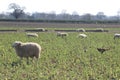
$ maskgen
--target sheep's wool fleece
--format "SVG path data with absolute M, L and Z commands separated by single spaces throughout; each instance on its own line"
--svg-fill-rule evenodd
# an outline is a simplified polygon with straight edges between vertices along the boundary
M 19 41 L 17 41 L 13 43 L 13 47 L 14 47 L 18 56 L 23 57 L 35 57 L 39 58 L 41 50 L 41 46 L 39 44 L 31 42 L 23 43 Z

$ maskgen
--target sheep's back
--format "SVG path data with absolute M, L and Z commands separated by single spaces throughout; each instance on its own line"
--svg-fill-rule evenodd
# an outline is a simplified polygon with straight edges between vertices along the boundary
M 41 50 L 41 49 L 40 45 L 39 45 L 35 43 L 27 43 L 22 46 L 22 47 L 27 50 L 30 51 L 34 51 Z
M 41 51 L 41 49 L 40 45 L 39 45 L 36 43 L 24 43 L 26 44 L 22 45 L 20 50 L 21 50 L 18 55 L 22 57 L 30 57 L 39 56 Z

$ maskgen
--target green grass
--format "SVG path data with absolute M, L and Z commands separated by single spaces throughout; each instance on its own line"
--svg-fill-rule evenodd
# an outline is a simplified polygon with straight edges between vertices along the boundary
M 119 59 L 120 53 L 119 55 L 120 49 L 120 41 L 119 39 L 115 40 L 113 40 L 113 33 L 84 33 L 88 35 L 88 38 L 85 39 L 77 38 L 78 33 L 70 33 L 68 34 L 70 35 L 65 38 L 58 37 L 57 38 L 56 33 L 48 33 L 42 32 L 44 33 L 38 33 L 40 37 L 36 38 L 29 38 L 25 36 L 25 33 L 1 33 L 0 36 L 0 79 L 5 80 L 110 80 L 114 79 L 115 80 L 119 80 L 120 78 L 120 63 Z M 15 50 L 11 47 L 12 43 L 17 40 L 18 41 L 27 42 L 32 41 L 30 42 L 35 42 L 41 45 L 42 49 L 41 56 L 39 60 L 38 61 L 34 59 L 35 60 L 30 59 L 29 63 L 25 58 L 21 62 L 19 58 L 15 53 Z M 98 48 L 99 47 L 111 47 L 111 49 L 103 54 L 99 53 L 96 48 Z M 84 52 L 84 48 L 86 48 L 88 52 Z

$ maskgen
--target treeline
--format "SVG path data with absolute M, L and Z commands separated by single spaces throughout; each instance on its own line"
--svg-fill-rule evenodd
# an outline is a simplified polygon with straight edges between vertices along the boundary
M 20 14 L 18 18 L 14 17 L 17 15 L 18 17 L 18 13 L 16 13 L 18 12 L 14 13 L 14 15 L 12 14 L 11 16 L 11 13 L 1 13 L 0 16 L 0 21 L 9 21 L 24 22 L 54 22 L 58 23 L 56 22 L 63 23 L 119 23 L 120 21 L 119 16 L 108 16 L 104 15 L 104 14 L 103 12 L 99 12 L 95 15 L 90 14 L 88 13 L 89 14 L 79 15 L 74 13 L 74 14 L 63 13 L 59 14 L 51 13 L 41 13 L 35 12 L 37 13 L 30 13 L 32 14 L 28 13 L 23 13 L 21 14 L 19 13 Z
M 48 22 L 53 23 L 83 23 L 92 24 L 90 23 L 99 24 L 112 24 L 116 23 L 114 24 L 118 23 L 119 25 L 120 22 L 117 20 L 111 20 L 113 21 L 109 20 L 104 20 L 106 21 L 98 20 L 92 20 L 88 21 L 84 20 L 42 20 L 28 19 L 16 19 L 18 20 L 14 19 L 0 19 L 0 21 L 11 22 L 46 22 L 50 23 Z
M 18 4 L 12 3 L 9 5 L 9 9 L 12 9 L 12 12 L 8 12 L 0 13 L 0 21 L 9 21 L 24 22 L 54 22 L 58 23 L 56 22 L 63 23 L 119 23 L 120 21 L 120 14 L 118 11 L 117 15 L 113 16 L 108 16 L 103 13 L 104 12 L 99 12 L 95 15 L 88 13 L 80 15 L 81 14 L 79 14 L 75 11 L 71 14 L 67 13 L 66 10 L 63 10 L 60 14 L 56 14 L 56 12 L 54 11 L 49 13 L 39 12 L 32 13 L 26 12 L 24 11 L 24 7 L 19 6 Z

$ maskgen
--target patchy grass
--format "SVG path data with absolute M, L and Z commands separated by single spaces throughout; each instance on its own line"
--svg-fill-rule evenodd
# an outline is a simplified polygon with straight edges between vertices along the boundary
M 113 40 L 113 33 L 88 33 L 84 32 L 89 36 L 85 39 L 77 38 L 78 33 L 69 33 L 68 32 L 69 36 L 63 38 L 59 37 L 56 36 L 56 33 L 50 32 L 52 33 L 48 33 L 42 32 L 44 33 L 38 33 L 39 37 L 37 38 L 29 38 L 24 34 L 26 33 L 1 33 L 0 36 L 0 79 L 7 80 L 12 80 L 10 79 L 17 80 L 45 80 L 119 80 L 120 78 L 120 63 L 119 59 L 120 53 L 119 55 L 120 49 L 120 41 L 119 39 Z M 35 42 L 39 43 L 42 47 L 42 49 L 41 58 L 37 61 L 36 59 L 32 60 L 31 58 L 29 62 L 28 63 L 26 59 L 22 59 L 24 60 L 20 61 L 19 57 L 16 55 L 14 50 L 11 46 L 14 41 L 18 40 L 16 41 L 31 42 Z M 110 50 L 105 52 L 102 54 L 98 52 L 96 48 L 100 48 L 102 47 L 106 47 L 110 48 Z

